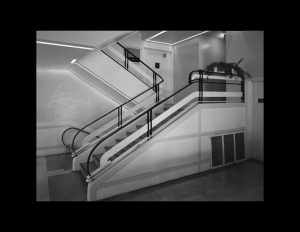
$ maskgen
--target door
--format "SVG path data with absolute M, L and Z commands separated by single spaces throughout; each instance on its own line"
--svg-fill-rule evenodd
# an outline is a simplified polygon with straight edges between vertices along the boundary
M 146 61 L 148 66 L 161 76 L 164 80 L 164 81 L 160 86 L 160 95 L 161 93 L 164 98 L 171 95 L 172 93 L 172 84 L 170 76 L 170 70 L 169 66 L 171 65 L 167 64 L 170 62 L 170 53 L 158 50 L 150 49 L 145 49 L 146 55 Z M 153 73 L 148 69 L 147 68 L 147 72 L 152 78 L 153 74 Z M 172 103 L 172 99 L 171 99 L 166 102 L 168 103 Z M 158 82 L 162 81 L 161 80 L 158 76 L 157 81 Z

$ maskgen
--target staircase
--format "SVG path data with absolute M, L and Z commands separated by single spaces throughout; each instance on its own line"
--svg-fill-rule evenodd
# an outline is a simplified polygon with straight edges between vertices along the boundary
M 113 161 L 114 160 L 125 152 L 132 147 L 142 140 L 147 136 L 147 133 L 145 133 L 138 138 L 125 147 L 115 154 L 108 159 L 109 161 Z M 104 153 L 99 153 L 101 154 L 94 154 L 93 156 L 93 160 L 89 165 L 89 169 L 90 173 L 91 173 L 100 167 L 100 160 Z M 186 108 L 189 104 L 184 107 L 183 107 L 176 111 L 168 117 L 152 128 L 153 133 L 163 125 L 167 123 L 167 122 L 178 114 Z M 80 166 L 81 173 L 82 173 L 85 179 L 86 179 L 88 175 L 87 170 L 87 163 L 81 163 Z M 148 123 L 146 118 L 144 125 L 136 125 L 136 130 L 134 131 L 127 131 L 126 133 L 127 137 L 134 133 Z M 119 139 L 115 139 L 115 145 L 111 146 L 106 146 L 104 147 L 105 151 L 106 152 L 113 148 L 114 146 L 126 138 L 117 138 Z M 163 107 L 164 112 L 169 109 L 175 104 L 166 104 L 164 108 Z M 161 113 L 154 113 L 155 117 L 157 117 L 163 113 L 163 112 Z

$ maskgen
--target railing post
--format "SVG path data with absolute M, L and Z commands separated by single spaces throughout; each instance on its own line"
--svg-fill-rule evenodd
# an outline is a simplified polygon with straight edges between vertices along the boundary
M 149 114 L 150 118 L 150 138 L 152 135 L 152 110 L 150 110 L 149 112 L 150 116 Z
M 120 106 L 120 126 L 122 126 L 122 106 Z
M 200 102 L 201 104 L 203 100 L 203 71 L 201 70 L 199 70 L 199 98 L 198 98 Z
M 242 81 L 242 87 L 241 85 L 242 97 L 241 99 L 244 103 L 245 99 L 245 82 L 243 78 Z
M 204 101 L 203 100 L 203 70 L 201 70 L 201 101 Z M 204 102 L 202 102 L 202 103 L 203 103 Z
M 156 91 L 157 97 L 157 101 L 156 102 L 160 101 L 159 100 L 159 83 L 157 86 L 157 93 Z
M 122 126 L 122 106 L 119 106 L 118 109 L 118 127 Z
M 147 114 L 147 134 L 148 140 L 152 135 L 152 109 L 148 111 Z

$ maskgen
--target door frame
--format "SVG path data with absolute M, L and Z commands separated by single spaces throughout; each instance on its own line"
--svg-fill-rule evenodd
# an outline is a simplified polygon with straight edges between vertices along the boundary
M 173 94 L 173 70 L 172 55 L 173 55 L 172 51 L 170 51 L 158 49 L 148 47 L 144 47 L 143 50 L 143 59 L 144 59 L 146 64 L 149 65 L 149 59 L 148 52 L 154 53 L 159 55 L 166 54 L 166 64 L 167 62 L 166 69 L 166 77 L 162 77 L 164 78 L 164 82 L 161 84 L 165 84 L 163 85 L 166 86 L 166 91 L 163 92 L 168 94 L 163 96 L 165 97 L 164 98 Z M 173 97 L 166 101 L 166 103 L 173 104 Z

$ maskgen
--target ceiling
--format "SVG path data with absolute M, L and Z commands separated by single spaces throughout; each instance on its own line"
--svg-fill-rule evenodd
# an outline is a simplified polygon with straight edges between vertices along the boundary
M 206 36 L 219 39 L 223 39 L 223 35 L 222 31 L 140 31 L 141 35 L 141 39 L 147 41 L 164 43 L 168 44 L 173 45 L 181 41 L 194 36 L 194 37 L 199 36 Z
M 74 59 L 80 60 L 93 49 L 98 46 L 111 39 L 121 35 L 129 31 L 37 31 L 36 37 L 36 41 L 55 43 L 66 45 L 78 46 L 85 47 L 85 49 L 81 48 L 71 47 L 57 46 L 46 44 L 41 44 L 37 42 L 36 48 L 37 50 L 37 67 L 50 68 L 68 69 L 71 62 Z M 167 31 L 149 40 L 172 44 L 203 32 L 204 31 Z M 163 31 L 139 31 L 141 35 L 141 40 L 148 41 L 146 40 Z M 210 31 L 202 34 L 199 36 L 206 36 L 219 39 L 223 39 L 223 34 L 219 31 Z

